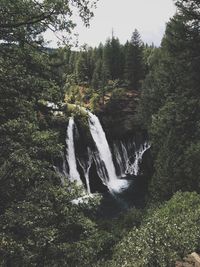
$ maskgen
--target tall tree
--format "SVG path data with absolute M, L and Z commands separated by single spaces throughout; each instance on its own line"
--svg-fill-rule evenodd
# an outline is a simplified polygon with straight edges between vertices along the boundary
M 143 110 L 150 106 L 153 107 L 149 110 L 148 123 L 153 143 L 153 151 L 155 159 L 155 173 L 152 179 L 151 186 L 151 190 L 152 196 L 162 199 L 169 198 L 172 194 L 178 190 L 196 190 L 200 193 L 199 180 L 200 170 L 197 162 L 200 158 L 199 141 L 200 132 L 199 127 L 200 120 L 199 115 L 200 110 L 199 95 L 199 87 L 200 81 L 199 77 L 200 61 L 199 15 L 199 4 L 195 1 L 176 1 L 178 12 L 168 23 L 160 52 L 160 59 L 157 59 L 159 63 L 156 68 L 153 68 L 145 81 L 142 95 L 141 104 L 143 103 Z
M 84 45 L 79 53 L 76 63 L 76 74 L 77 80 L 79 84 L 91 84 L 94 68 L 93 49 L 92 48 L 87 46 L 88 45 Z
M 90 2 L 78 0 L 74 0 L 70 2 L 62 0 L 38 1 L 29 0 L 25 1 L 18 0 L 14 1 L 10 1 L 1 0 L 1 6 L 0 15 L 1 19 L 0 28 L 0 39 L 9 42 L 18 42 L 22 45 L 25 43 L 32 43 L 41 44 L 43 40 L 42 35 L 40 35 L 50 28 L 53 32 L 59 31 L 63 31 L 67 33 L 67 37 L 76 24 L 72 21 L 73 7 L 74 6 L 77 8 L 80 16 L 83 20 L 86 26 L 88 25 L 90 19 L 93 14 L 90 9 L 95 3 L 94 2 Z
M 103 57 L 104 63 L 109 72 L 110 78 L 112 80 L 118 79 L 122 79 L 123 73 L 123 57 L 122 48 L 119 42 L 118 38 L 116 38 L 113 36 L 112 38 L 107 40 L 105 46 L 104 45 L 104 50 Z
M 127 82 L 130 89 L 133 89 L 138 90 L 140 86 L 141 81 L 144 76 L 143 56 L 143 43 L 142 43 L 140 35 L 137 29 L 136 28 L 132 35 L 131 40 L 131 41 L 127 43 L 127 48 L 125 58 L 125 65 L 124 76 Z
M 55 173 L 53 165 L 61 159 L 60 153 L 63 147 L 58 128 L 58 120 L 52 115 L 51 108 L 43 103 L 50 101 L 58 104 L 62 99 L 62 89 L 59 81 L 60 73 L 53 70 L 52 65 L 53 58 L 51 58 L 50 51 L 44 48 L 45 43 L 42 36 L 45 31 L 50 28 L 54 31 L 63 30 L 69 33 L 75 25 L 70 18 L 72 14 L 72 9 L 76 6 L 86 25 L 92 14 L 89 8 L 89 2 L 76 0 L 68 2 L 63 0 L 50 1 L 20 0 L 1 0 L 0 17 L 0 60 L 1 64 L 0 73 L 0 122 L 0 198 L 0 266 L 7 266 L 56 266 L 56 260 L 62 265 L 68 265 L 69 261 L 63 251 L 74 242 L 74 248 L 76 240 L 69 239 L 65 236 L 60 236 L 59 232 L 73 231 L 79 229 L 81 233 L 86 233 L 75 218 L 77 211 L 70 202 L 75 195 L 61 188 L 60 176 Z M 70 211 L 72 221 L 68 220 L 68 215 L 64 214 L 66 210 Z M 77 193 L 77 188 L 73 186 L 73 191 Z M 75 220 L 78 224 L 71 227 Z

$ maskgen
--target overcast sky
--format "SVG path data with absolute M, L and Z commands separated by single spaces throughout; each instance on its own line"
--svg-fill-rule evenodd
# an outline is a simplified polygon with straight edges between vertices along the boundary
M 86 43 L 91 46 L 98 46 L 99 42 L 105 43 L 106 39 L 112 35 L 112 28 L 114 31 L 114 36 L 118 37 L 121 43 L 124 43 L 131 38 L 132 33 L 136 27 L 141 35 L 143 41 L 151 44 L 153 41 L 155 45 L 159 45 L 162 37 L 164 33 L 166 22 L 168 22 L 169 18 L 173 16 L 176 10 L 172 0 L 98 0 L 97 8 L 94 12 L 94 17 L 90 23 L 90 28 L 85 28 L 81 25 L 83 24 L 79 19 L 77 20 L 78 24 L 76 30 L 79 34 L 79 45 Z M 52 44 L 55 43 L 55 39 Z

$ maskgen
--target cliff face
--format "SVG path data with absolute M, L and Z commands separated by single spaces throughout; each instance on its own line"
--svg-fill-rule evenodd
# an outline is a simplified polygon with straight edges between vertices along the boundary
M 74 110 L 75 105 L 70 103 L 75 103 L 79 106 L 82 106 L 90 110 L 97 115 L 101 122 L 108 138 L 113 140 L 114 139 L 121 139 L 130 135 L 138 135 L 138 132 L 142 132 L 136 118 L 136 109 L 140 95 L 139 91 L 132 90 L 128 90 L 124 88 L 117 88 L 112 90 L 112 92 L 108 92 L 104 95 L 97 94 L 90 92 L 89 88 L 77 86 L 75 94 L 73 97 L 69 94 L 66 98 L 68 109 Z
M 122 89 L 117 89 L 106 102 L 105 106 L 101 108 L 100 112 L 97 114 L 100 118 L 106 132 L 110 138 L 115 139 L 123 138 L 130 135 L 134 136 L 142 133 L 136 118 L 136 109 L 139 97 L 139 93 L 136 91 L 126 91 Z

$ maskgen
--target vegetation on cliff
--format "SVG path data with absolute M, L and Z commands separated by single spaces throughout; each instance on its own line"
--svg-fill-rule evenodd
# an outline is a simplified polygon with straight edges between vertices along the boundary
M 200 234 L 199 230 L 200 210 L 200 138 L 200 92 L 199 88 L 200 52 L 200 5 L 198 0 L 176 0 L 177 13 L 168 23 L 161 47 L 148 46 L 143 43 L 137 30 L 134 31 L 130 41 L 123 45 L 114 36 L 96 48 L 85 46 L 79 51 L 74 51 L 67 46 L 59 49 L 46 49 L 43 34 L 49 27 L 55 32 L 59 30 L 69 34 L 75 26 L 71 18 L 75 7 L 86 26 L 93 15 L 92 10 L 96 1 L 75 0 L 71 1 L 0 0 L 0 64 L 0 122 L 0 263 L 1 267 L 50 266 L 126 266 L 167 267 L 174 266 L 174 262 L 191 252 L 200 250 Z M 92 199 L 86 204 L 74 205 L 72 200 L 82 195 L 83 188 L 67 181 L 63 184 L 60 176 L 54 169 L 62 161 L 66 126 L 69 116 L 74 113 L 82 128 L 87 129 L 86 116 L 73 105 L 79 104 L 98 113 L 108 131 L 112 128 L 112 137 L 140 130 L 148 131 L 152 145 L 153 175 L 149 178 L 146 198 L 148 205 L 143 209 L 132 208 L 117 214 L 111 221 L 110 217 L 103 217 L 100 208 L 103 200 Z

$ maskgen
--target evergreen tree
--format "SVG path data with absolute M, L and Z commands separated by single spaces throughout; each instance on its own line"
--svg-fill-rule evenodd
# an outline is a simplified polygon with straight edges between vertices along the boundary
M 76 63 L 76 74 L 77 80 L 79 84 L 91 84 L 94 68 L 93 51 L 94 50 L 86 45 L 84 46 L 83 47 L 81 52 L 80 50 Z
M 69 74 L 67 75 L 75 73 L 75 69 L 77 56 L 77 52 L 73 51 L 71 51 L 69 59 L 69 64 L 68 62 L 69 66 L 68 64 L 69 71 L 65 74 Z
M 138 90 L 140 86 L 140 83 L 144 76 L 143 56 L 143 44 L 141 40 L 139 32 L 136 30 L 132 33 L 131 41 L 126 44 L 127 47 L 126 51 L 125 60 L 125 64 L 124 77 L 127 82 L 129 88 L 131 89 Z
M 104 47 L 104 51 L 103 56 L 104 63 L 109 72 L 109 78 L 112 80 L 118 79 L 122 79 L 123 75 L 123 59 L 122 48 L 120 44 L 118 39 L 114 37 L 111 38 L 113 39 L 108 39 Z
M 102 60 L 101 59 L 98 59 L 97 63 L 96 61 L 96 65 L 93 73 L 92 82 L 92 87 L 95 89 L 99 89 L 102 85 L 102 68 L 103 68 L 102 64 Z
M 71 4 L 76 5 L 86 24 L 92 15 L 88 7 L 89 2 L 75 1 L 68 2 L 61 0 L 51 1 L 15 0 L 1 0 L 0 19 L 0 60 L 1 64 L 0 73 L 0 119 L 1 123 L 0 130 L 0 254 L 0 266 L 62 266 L 66 265 L 77 266 L 76 256 L 82 245 L 84 258 L 86 254 L 86 246 L 82 242 L 88 238 L 84 235 L 95 229 L 95 225 L 72 205 L 71 199 L 79 195 L 79 191 L 75 185 L 71 185 L 71 190 L 62 187 L 59 175 L 55 173 L 53 166 L 61 160 L 60 152 L 64 149 L 61 137 L 64 133 L 57 127 L 66 123 L 66 118 L 52 116 L 52 108 L 47 105 L 48 101 L 58 104 L 63 99 L 62 82 L 59 81 L 61 73 L 58 67 L 56 71 L 56 65 L 61 63 L 55 59 L 50 49 L 46 49 L 41 34 L 50 27 L 54 30 L 65 30 L 69 33 L 75 25 L 68 19 L 71 14 Z M 90 264 L 82 258 L 81 264 Z M 82 226 L 79 221 L 85 221 Z
M 160 52 L 160 60 L 158 55 L 157 59 L 159 63 L 156 67 L 151 70 L 144 84 L 141 103 L 145 115 L 147 107 L 152 107 L 148 110 L 150 114 L 146 116 L 153 144 L 153 150 L 155 161 L 155 173 L 152 179 L 150 192 L 158 199 L 165 199 L 171 197 L 172 194 L 178 190 L 196 190 L 200 193 L 199 180 L 200 170 L 196 162 L 200 159 L 199 140 L 200 133 L 199 126 L 200 120 L 199 115 L 200 109 L 199 100 L 199 86 L 200 82 L 199 77 L 200 56 L 199 54 L 200 48 L 199 27 L 197 26 L 199 22 L 198 11 L 199 5 L 194 1 L 177 1 L 178 12 L 168 23 Z

